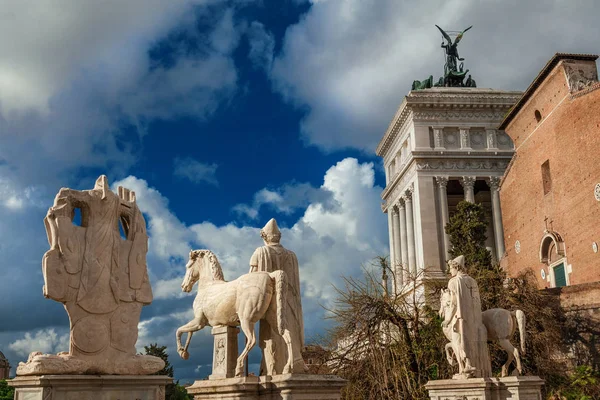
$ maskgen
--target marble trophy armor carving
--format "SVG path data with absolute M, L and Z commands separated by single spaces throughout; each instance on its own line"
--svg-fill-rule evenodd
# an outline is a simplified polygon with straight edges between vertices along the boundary
M 293 373 L 304 373 L 308 371 L 301 354 L 301 350 L 304 346 L 304 330 L 298 261 L 294 252 L 283 247 L 280 243 L 281 235 L 276 220 L 272 218 L 259 232 L 265 245 L 256 249 L 250 260 L 250 273 L 262 271 L 271 273 L 280 270 L 286 274 L 288 287 L 285 300 L 286 304 L 284 317 L 291 336 L 293 356 Z M 287 358 L 287 348 L 285 344 L 277 334 L 275 327 L 267 320 L 260 321 L 259 342 L 263 357 L 261 362 L 260 375 L 277 375 L 283 372 L 284 362 Z
M 43 296 L 64 304 L 70 320 L 70 351 L 56 355 L 45 355 L 39 352 L 31 353 L 27 363 L 20 363 L 16 375 L 76 374 L 107 374 L 138 375 L 151 374 L 163 368 L 165 364 L 159 357 L 136 355 L 135 345 L 138 335 L 138 324 L 142 306 L 152 302 L 152 292 L 147 272 L 146 259 L 148 244 L 145 221 L 136 203 L 135 193 L 119 186 L 117 195 L 110 190 L 107 177 L 103 175 L 97 179 L 93 190 L 60 189 L 44 220 L 50 248 L 43 256 L 42 265 L 44 279 Z M 73 223 L 75 209 L 81 210 L 81 227 Z M 126 238 L 121 238 L 118 222 L 121 222 Z

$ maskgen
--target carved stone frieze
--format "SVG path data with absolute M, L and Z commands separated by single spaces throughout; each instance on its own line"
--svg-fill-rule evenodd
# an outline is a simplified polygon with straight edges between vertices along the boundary
M 455 120 L 478 120 L 501 121 L 506 113 L 504 110 L 496 111 L 491 110 L 485 111 L 465 111 L 443 110 L 433 110 L 429 111 L 420 111 L 414 113 L 414 120 L 425 120 L 429 121 L 438 120 L 446 121 Z
M 494 129 L 488 129 L 486 130 L 487 138 L 487 148 L 489 149 L 493 149 L 497 148 L 497 131 Z
M 585 89 L 598 81 L 597 76 L 597 72 L 595 63 L 574 63 L 565 61 L 563 64 L 569 87 L 570 94 Z
M 504 171 L 508 165 L 509 161 L 507 160 L 461 160 L 426 160 L 421 161 L 417 161 L 416 165 L 418 171 L 427 170 L 479 170 L 500 171 Z

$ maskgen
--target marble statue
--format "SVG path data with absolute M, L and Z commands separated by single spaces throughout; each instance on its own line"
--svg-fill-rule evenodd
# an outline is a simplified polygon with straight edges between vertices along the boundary
M 231 282 L 226 282 L 218 259 L 210 250 L 191 250 L 185 276 L 181 286 L 183 291 L 190 292 L 197 281 L 198 283 L 198 292 L 193 304 L 194 318 L 183 326 L 177 329 L 176 336 L 178 353 L 184 359 L 189 359 L 188 347 L 193 333 L 208 325 L 213 327 L 224 326 L 240 326 L 247 339 L 246 347 L 237 359 L 235 376 L 243 376 L 245 362 L 249 351 L 254 347 L 256 340 L 254 326 L 260 320 L 266 320 L 274 329 L 273 334 L 280 338 L 286 347 L 286 355 L 281 373 L 293 373 L 292 344 L 291 334 L 286 325 L 288 278 L 284 271 L 260 272 L 248 273 Z M 185 346 L 182 346 L 181 339 L 183 333 L 188 333 Z M 217 362 L 225 361 L 227 357 L 224 353 L 222 358 L 216 358 Z
M 303 373 L 308 371 L 301 354 L 301 350 L 304 345 L 304 329 L 300 285 L 298 261 L 294 252 L 286 249 L 280 244 L 281 234 L 275 219 L 272 219 L 259 231 L 265 245 L 256 249 L 250 260 L 250 272 L 254 273 L 262 271 L 271 273 L 279 270 L 284 271 L 288 279 L 285 314 L 287 325 L 291 335 L 293 355 L 293 367 L 294 373 Z M 274 375 L 282 373 L 288 349 L 277 334 L 275 327 L 267 320 L 262 320 L 260 324 L 259 337 L 259 344 L 263 357 L 261 363 L 260 375 Z
M 45 297 L 63 303 L 70 320 L 70 351 L 53 355 L 45 355 L 39 352 L 31 353 L 27 363 L 20 363 L 16 375 L 69 374 L 115 374 L 138 375 L 151 374 L 163 368 L 165 363 L 158 357 L 137 355 L 135 347 L 138 335 L 138 325 L 142 306 L 152 302 L 152 292 L 147 272 L 146 259 L 148 244 L 145 221 L 136 203 L 135 193 L 125 188 L 118 187 L 118 195 L 110 190 L 107 177 L 103 175 L 97 179 L 94 189 L 81 191 L 65 188 L 60 189 L 44 220 L 50 248 L 43 256 L 42 265 L 44 280 L 43 293 Z M 73 223 L 76 208 L 80 210 L 81 222 L 80 227 Z M 120 237 L 119 222 L 122 226 L 124 238 Z
M 487 331 L 483 322 L 479 292 L 476 281 L 464 272 L 464 256 L 460 256 L 448 262 L 450 272 L 452 276 L 448 283 L 448 288 L 445 294 L 448 303 L 443 309 L 444 320 L 442 326 L 445 334 L 450 341 L 450 345 L 458 362 L 459 368 L 458 374 L 454 376 L 454 379 L 478 378 L 491 376 L 491 367 L 487 342 Z
M 522 368 L 520 354 L 525 354 L 525 324 L 526 320 L 525 315 L 522 310 L 511 311 L 499 308 L 496 308 L 487 310 L 482 313 L 482 320 L 487 332 L 487 339 L 490 341 L 497 340 L 500 345 L 507 353 L 507 362 L 502 366 L 501 377 L 508 376 L 508 368 L 514 360 L 516 363 L 516 369 L 512 375 L 522 375 Z M 445 318 L 448 312 L 448 317 L 451 318 L 449 314 L 452 313 L 451 296 L 449 290 L 443 289 L 441 297 L 441 301 L 439 315 Z M 457 352 L 453 350 L 453 343 L 451 342 L 445 346 L 446 356 L 450 365 L 454 365 L 454 359 Z M 521 352 L 513 346 L 510 340 L 515 332 L 518 328 L 520 335 Z M 448 326 L 444 332 L 450 341 L 453 334 Z M 449 352 L 452 349 L 454 353 Z

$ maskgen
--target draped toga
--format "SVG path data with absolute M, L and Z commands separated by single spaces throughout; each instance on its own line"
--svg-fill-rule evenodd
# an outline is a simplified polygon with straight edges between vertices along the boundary
M 253 271 L 252 267 L 256 267 L 256 271 L 273 272 L 279 270 L 285 271 L 288 284 L 285 317 L 292 341 L 294 368 L 295 373 L 304 373 L 304 363 L 301 353 L 304 343 L 304 330 L 298 262 L 295 253 L 278 244 L 272 244 L 257 248 L 253 254 L 250 261 L 251 271 Z M 263 352 L 263 359 L 261 363 L 261 375 L 273 375 L 282 373 L 287 359 L 287 347 L 282 337 L 276 333 L 278 327 L 271 327 L 266 320 L 261 320 L 259 335 L 259 345 Z
M 448 287 L 456 304 L 456 311 L 452 321 L 453 331 L 460 333 L 460 341 L 459 350 L 461 354 L 456 356 L 469 360 L 471 366 L 475 368 L 475 377 L 491 377 L 491 367 L 487 344 L 487 332 L 482 320 L 481 302 L 478 287 L 476 281 L 471 277 L 459 271 L 456 275 L 449 280 Z

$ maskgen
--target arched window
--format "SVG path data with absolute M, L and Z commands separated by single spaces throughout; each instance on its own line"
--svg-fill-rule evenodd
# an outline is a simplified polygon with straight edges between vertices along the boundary
M 569 280 L 567 268 L 567 262 L 565 252 L 565 244 L 561 237 L 558 233 L 547 230 L 541 241 L 539 254 L 541 263 L 545 264 L 548 268 L 548 274 L 550 281 L 552 287 L 560 287 L 569 285 Z
M 541 121 L 542 117 L 542 116 L 539 110 L 536 109 L 534 113 L 536 121 L 539 122 Z

